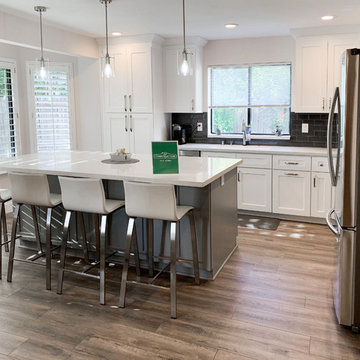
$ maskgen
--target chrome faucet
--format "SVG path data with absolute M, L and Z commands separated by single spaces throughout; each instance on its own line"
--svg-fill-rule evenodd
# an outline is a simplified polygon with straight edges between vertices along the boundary
M 243 139 L 242 140 L 243 146 L 247 145 L 246 132 L 244 129 L 243 134 Z

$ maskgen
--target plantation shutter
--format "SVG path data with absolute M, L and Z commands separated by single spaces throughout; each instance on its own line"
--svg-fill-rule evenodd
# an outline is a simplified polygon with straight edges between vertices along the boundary
M 15 156 L 17 151 L 16 146 L 15 118 L 14 99 L 14 88 L 13 79 L 14 67 L 0 62 L 0 158 L 4 157 Z
M 71 125 L 70 121 L 71 115 L 69 89 L 69 73 L 66 71 L 50 71 L 48 76 L 45 80 L 41 79 L 38 71 L 33 71 L 34 109 L 34 114 L 36 125 L 37 151 L 42 152 L 65 150 L 71 150 Z

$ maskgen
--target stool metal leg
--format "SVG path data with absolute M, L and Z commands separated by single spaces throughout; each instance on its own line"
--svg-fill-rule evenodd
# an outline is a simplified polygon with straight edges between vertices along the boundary
M 5 206 L 5 202 L 3 202 L 2 205 L 1 213 L 1 217 L 3 224 L 2 228 L 3 232 L 3 241 L 5 244 L 5 251 L 8 252 L 9 252 L 8 238 L 7 228 L 6 215 Z M 1 235 L 0 237 L 0 242 L 1 240 Z M 1 228 L 1 223 L 0 226 Z
M 47 208 L 46 219 L 46 288 L 47 290 L 51 290 L 51 224 L 52 212 L 52 208 Z
M 101 220 L 101 224 L 100 245 L 100 304 L 103 305 L 105 304 L 106 286 L 105 276 L 106 258 L 106 231 L 107 219 L 107 215 L 102 215 Z
M 4 206 L 4 203 L 1 203 L 0 224 L 0 280 L 2 277 L 2 231 L 3 227 L 2 214 L 2 210 Z M 5 240 L 5 233 L 4 235 L 4 242 Z M 5 229 L 4 230 L 5 232 Z
M 95 230 L 96 251 L 96 260 L 99 261 L 100 259 L 100 231 L 99 218 L 98 214 L 93 214 L 94 218 Z
M 124 306 L 125 308 L 125 300 L 126 290 L 127 280 L 130 252 L 131 242 L 133 234 L 135 222 L 135 219 L 130 217 L 129 219 L 127 231 L 126 242 L 126 247 L 124 257 L 124 262 L 122 271 L 122 275 L 120 292 L 120 296 L 119 307 L 123 308 Z
M 165 245 L 166 235 L 167 225 L 168 221 L 164 220 L 163 219 L 162 226 L 162 234 L 161 241 L 160 252 L 160 256 L 164 256 L 165 249 Z
M 141 280 L 140 275 L 141 277 L 140 267 L 140 263 L 138 246 L 137 237 L 136 224 L 134 224 L 134 229 L 132 237 L 133 247 L 134 245 L 134 253 L 136 269 L 136 280 L 139 281 Z
M 171 222 L 170 229 L 170 259 L 171 263 L 170 268 L 170 278 L 171 312 L 171 318 L 175 318 L 177 317 L 177 313 L 176 284 L 176 227 L 177 223 L 175 222 Z
M 87 263 L 89 263 L 88 250 L 88 246 L 87 242 L 85 226 L 83 213 L 82 212 L 78 212 L 79 219 L 81 231 L 82 235 L 81 234 L 82 240 L 82 245 L 83 249 L 84 261 Z
M 8 264 L 7 281 L 10 282 L 12 281 L 13 268 L 14 258 L 15 248 L 16 234 L 16 230 L 19 214 L 20 207 L 21 205 L 20 204 L 16 204 L 13 216 L 13 220 L 11 236 L 10 251 Z
M 60 256 L 60 263 L 58 275 L 58 283 L 57 294 L 62 294 L 63 286 L 64 272 L 66 255 L 66 251 L 68 236 L 69 228 L 71 217 L 72 212 L 70 211 L 66 211 L 66 215 L 65 216 L 63 234 L 61 247 Z
M 197 240 L 196 232 L 194 215 L 193 211 L 190 211 L 188 215 L 189 216 L 191 235 L 192 246 L 193 264 L 194 270 L 195 282 L 198 286 L 200 284 L 199 265 L 198 257 Z
M 154 235 L 153 220 L 151 219 L 147 219 L 148 241 L 148 252 L 149 272 L 149 276 L 153 278 L 154 268 L 153 254 L 154 248 Z M 136 242 L 138 241 L 136 240 L 135 240 Z
M 42 253 L 42 245 L 41 243 L 39 230 L 37 217 L 35 205 L 31 205 L 32 216 L 33 218 L 34 230 L 36 239 L 37 247 L 39 253 Z

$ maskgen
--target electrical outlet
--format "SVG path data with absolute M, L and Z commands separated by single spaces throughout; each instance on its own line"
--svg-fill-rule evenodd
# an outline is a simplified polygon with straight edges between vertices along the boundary
M 203 131 L 203 123 L 202 122 L 198 122 L 197 125 L 197 131 L 199 132 Z
M 309 124 L 307 123 L 302 123 L 302 133 L 308 133 L 309 131 Z

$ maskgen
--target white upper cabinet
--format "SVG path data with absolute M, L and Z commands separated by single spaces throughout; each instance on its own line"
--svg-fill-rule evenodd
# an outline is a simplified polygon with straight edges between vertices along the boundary
M 183 49 L 181 44 L 177 45 L 171 44 L 164 47 L 164 60 L 165 64 L 164 81 L 165 112 L 174 113 L 198 113 L 203 112 L 203 82 L 203 70 L 202 66 L 203 56 L 203 47 L 205 43 L 202 39 L 195 44 L 197 45 L 191 44 L 187 47 L 188 52 L 191 53 L 190 57 L 192 72 L 189 76 L 183 76 L 178 73 L 178 63 Z
M 151 47 L 147 44 L 136 44 L 134 45 L 124 45 L 114 47 L 111 55 L 113 58 L 115 76 L 105 80 L 104 86 L 105 88 L 105 106 L 107 112 L 126 112 L 151 113 L 153 109 L 152 104 L 152 81 L 151 58 Z
M 296 56 L 295 101 L 294 112 L 305 112 L 328 113 L 330 108 L 335 87 L 340 86 L 341 56 L 344 50 L 351 48 L 360 46 L 360 37 L 357 35 L 341 35 L 329 37 L 310 37 L 298 38 L 296 41 Z

